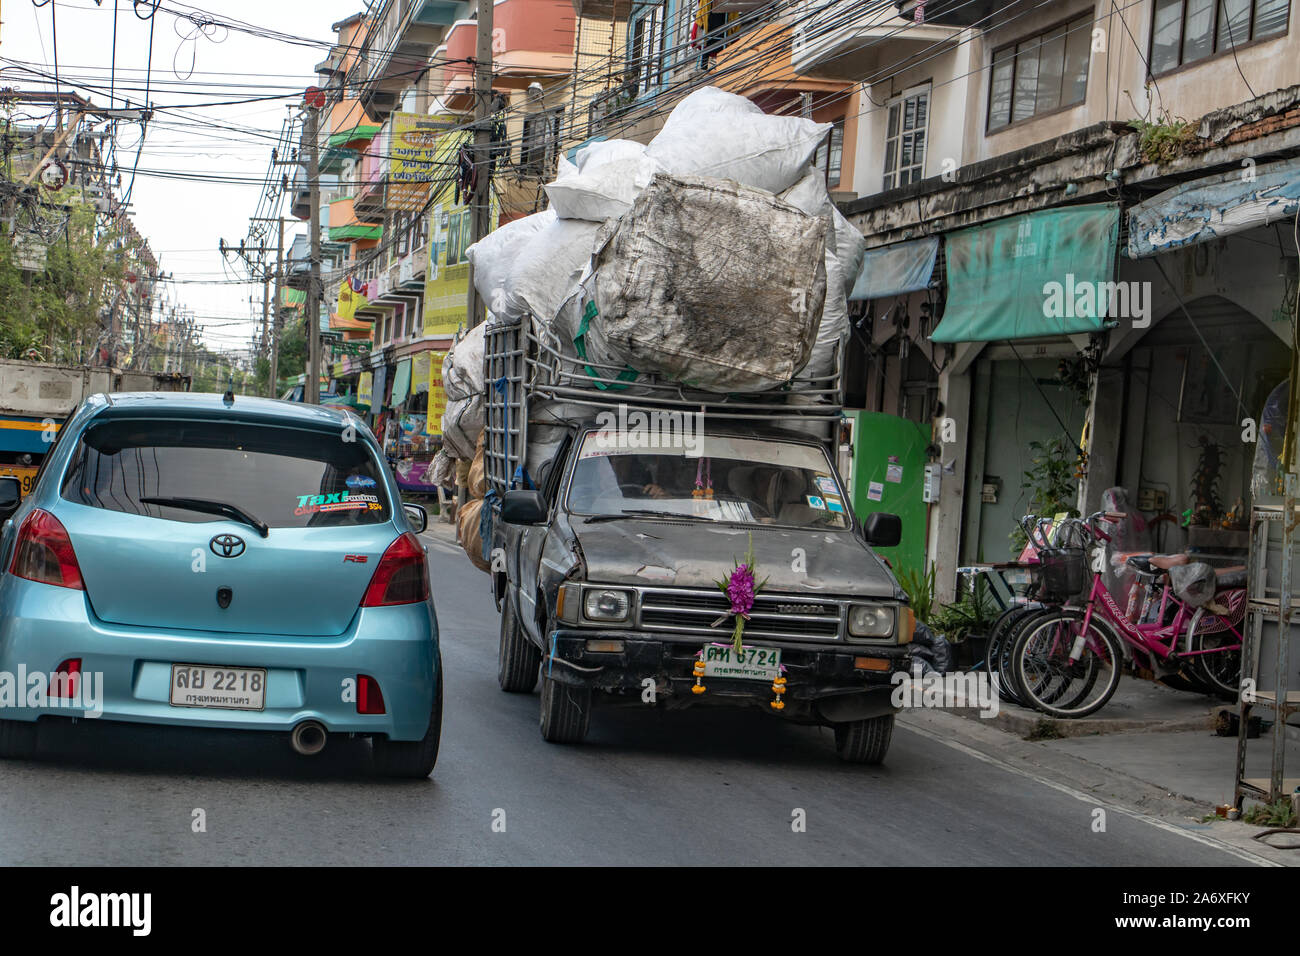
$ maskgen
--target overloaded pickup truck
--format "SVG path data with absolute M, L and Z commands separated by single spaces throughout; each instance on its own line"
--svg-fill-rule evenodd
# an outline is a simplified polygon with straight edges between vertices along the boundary
M 873 546 L 893 546 L 900 538 L 900 521 L 883 512 L 858 521 L 830 453 L 839 407 L 790 407 L 787 394 L 704 405 L 640 395 L 622 400 L 594 390 L 537 385 L 526 334 L 505 325 L 487 330 L 489 379 L 500 383 L 489 391 L 485 456 L 492 505 L 490 541 L 494 592 L 500 609 L 499 682 L 505 692 L 528 693 L 541 683 L 540 731 L 547 741 L 576 744 L 586 736 L 592 713 L 600 707 L 750 706 L 792 722 L 833 727 L 837 752 L 847 762 L 880 763 L 889 746 L 896 711 L 891 700 L 896 674 L 907 672 L 914 621 L 905 594 Z

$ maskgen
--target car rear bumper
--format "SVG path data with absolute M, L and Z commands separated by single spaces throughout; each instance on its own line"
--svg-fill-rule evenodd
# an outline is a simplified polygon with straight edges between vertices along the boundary
M 435 683 L 437 624 L 431 603 L 360 609 L 346 634 L 328 637 L 293 637 L 123 626 L 100 621 L 93 615 L 84 592 L 27 581 L 5 574 L 0 578 L 0 718 L 30 722 L 44 716 L 100 717 L 114 721 L 286 732 L 304 720 L 319 720 L 330 732 L 375 734 L 406 741 L 419 740 L 427 732 Z M 265 708 L 259 711 L 174 706 L 169 702 L 172 663 L 267 669 Z M 16 688 L 19 676 L 50 675 L 70 658 L 81 658 L 82 690 L 73 707 L 52 700 L 35 707 L 17 695 L 12 702 L 3 692 L 6 675 Z M 385 714 L 357 714 L 355 684 L 358 674 L 377 679 L 384 698 Z

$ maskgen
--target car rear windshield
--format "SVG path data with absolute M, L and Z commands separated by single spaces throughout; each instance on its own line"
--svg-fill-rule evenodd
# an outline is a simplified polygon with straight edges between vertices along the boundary
M 91 426 L 84 433 L 63 483 L 62 496 L 69 501 L 110 510 L 194 523 L 223 520 L 223 516 L 180 505 L 149 503 L 142 499 L 182 498 L 229 505 L 271 527 L 312 527 L 372 524 L 389 520 L 389 503 L 378 463 L 367 444 L 320 431 L 242 423 L 125 419 Z

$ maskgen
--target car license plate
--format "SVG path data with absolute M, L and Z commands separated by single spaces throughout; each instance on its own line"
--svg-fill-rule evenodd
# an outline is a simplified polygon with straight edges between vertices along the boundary
M 704 676 L 760 680 L 774 680 L 780 673 L 780 649 L 744 646 L 738 655 L 731 644 L 708 644 L 703 648 Z
M 255 668 L 233 668 L 172 664 L 170 702 L 174 706 L 230 709 L 260 711 L 264 709 L 267 670 Z

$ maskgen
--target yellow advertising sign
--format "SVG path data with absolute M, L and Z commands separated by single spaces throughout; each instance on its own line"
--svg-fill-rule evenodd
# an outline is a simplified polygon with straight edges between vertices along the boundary
M 389 166 L 386 204 L 388 208 L 403 211 L 420 211 L 428 200 L 435 177 L 435 153 L 440 135 L 457 124 L 457 119 L 447 116 L 435 116 L 413 113 L 394 113 L 389 118 L 390 129 L 388 149 Z
M 358 378 L 357 397 L 358 403 L 363 404 L 370 405 L 372 400 L 373 380 L 373 373 L 369 371 L 361 373 Z
M 412 394 L 427 389 L 429 376 L 430 361 L 428 352 L 421 352 L 412 357 L 410 388 Z
M 422 354 L 427 355 L 429 363 L 427 374 L 429 396 L 426 418 L 426 434 L 439 438 L 442 433 L 442 417 L 447 407 L 447 399 L 442 380 L 442 370 L 443 362 L 448 353 L 444 351 L 433 351 Z

